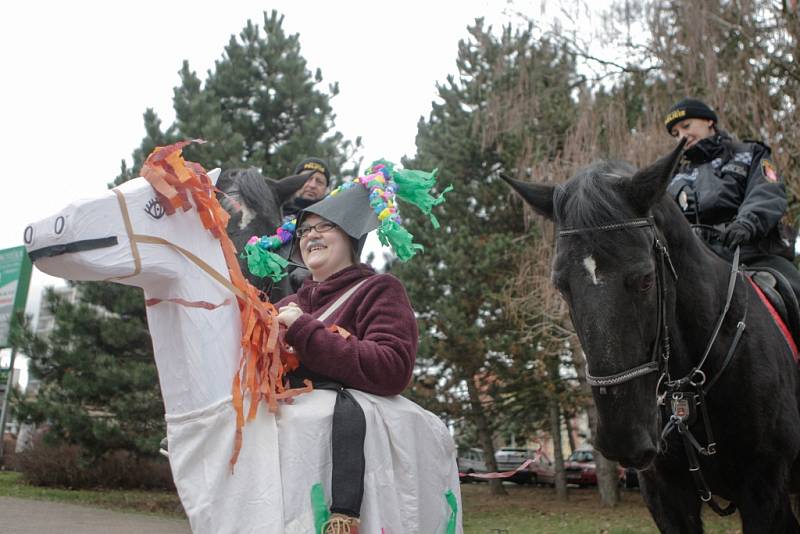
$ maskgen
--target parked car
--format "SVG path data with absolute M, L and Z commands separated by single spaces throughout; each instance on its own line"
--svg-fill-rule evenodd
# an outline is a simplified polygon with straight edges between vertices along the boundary
M 582 487 L 586 486 L 597 485 L 597 479 L 596 464 L 594 458 L 594 451 L 590 448 L 579 448 L 573 452 L 565 462 L 565 476 L 567 484 L 575 484 Z M 620 484 L 627 488 L 631 488 L 638 487 L 638 476 L 635 469 L 617 466 L 617 474 Z
M 457 464 L 461 482 L 476 480 L 468 476 L 474 473 L 483 473 L 488 471 L 485 463 L 483 451 L 477 448 L 470 448 L 459 451 L 457 458 Z
M 596 465 L 594 459 L 594 455 L 592 449 L 577 449 L 569 456 L 564 465 L 566 482 L 569 484 L 576 484 L 582 487 L 592 485 L 597 485 Z
M 555 485 L 555 467 L 553 462 L 547 455 L 540 451 L 537 451 L 532 463 L 526 468 L 532 473 L 530 481 L 531 484 L 540 484 L 552 486 Z
M 499 472 L 513 471 L 520 467 L 526 460 L 536 458 L 537 452 L 531 449 L 508 447 L 499 448 L 495 453 L 495 458 Z M 534 479 L 534 471 L 529 468 L 522 469 L 506 480 L 508 480 L 519 484 L 532 483 Z

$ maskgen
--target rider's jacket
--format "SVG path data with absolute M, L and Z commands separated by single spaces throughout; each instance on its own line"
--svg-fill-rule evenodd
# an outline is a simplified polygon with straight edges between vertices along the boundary
M 742 256 L 781 255 L 790 259 L 794 257 L 790 230 L 781 228 L 780 221 L 787 207 L 784 185 L 770 158 L 771 150 L 766 144 L 751 141 L 737 142 L 723 131 L 716 135 L 702 140 L 686 151 L 668 187 L 668 193 L 679 205 L 690 223 L 714 226 L 721 230 L 734 221 L 740 222 L 752 231 L 753 239 L 742 247 Z M 706 234 L 713 250 L 724 257 L 728 256 L 719 243 L 713 243 L 713 234 Z

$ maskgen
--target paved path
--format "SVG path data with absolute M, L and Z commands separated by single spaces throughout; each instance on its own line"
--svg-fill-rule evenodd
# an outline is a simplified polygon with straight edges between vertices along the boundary
M 160 518 L 147 515 L 112 511 L 70 504 L 5 497 L 0 497 L 0 534 L 7 534 L 173 534 L 191 534 L 188 521 L 184 520 Z

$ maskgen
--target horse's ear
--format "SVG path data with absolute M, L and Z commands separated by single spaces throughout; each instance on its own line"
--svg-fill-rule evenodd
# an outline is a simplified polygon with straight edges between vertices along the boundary
M 221 168 L 218 167 L 207 172 L 207 176 L 210 178 L 213 185 L 216 185 L 218 180 L 221 173 Z
M 661 158 L 649 166 L 638 171 L 632 178 L 626 192 L 632 204 L 644 213 L 663 195 L 669 182 L 682 155 L 686 139 L 684 138 L 671 153 Z
M 311 172 L 306 172 L 304 173 L 285 177 L 279 180 L 267 179 L 267 183 L 274 191 L 278 199 L 278 203 L 281 205 L 287 201 L 304 185 L 310 176 Z
M 539 184 L 531 182 L 525 182 L 511 178 L 500 172 L 500 177 L 510 185 L 536 212 L 553 221 L 553 196 L 555 187 L 550 185 Z

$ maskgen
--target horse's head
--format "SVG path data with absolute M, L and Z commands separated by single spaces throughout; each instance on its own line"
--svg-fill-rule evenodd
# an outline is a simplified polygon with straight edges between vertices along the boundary
M 657 451 L 659 425 L 656 392 L 667 303 L 674 301 L 674 287 L 668 258 L 662 248 L 663 238 L 651 216 L 651 208 L 661 198 L 682 151 L 682 144 L 674 152 L 639 172 L 626 163 L 602 162 L 583 169 L 563 185 L 551 186 L 506 179 L 535 210 L 555 222 L 558 236 L 553 271 L 553 281 L 565 300 L 588 362 L 588 374 L 598 412 L 598 426 L 595 446 L 608 458 L 640 468 L 650 464 Z
M 231 216 L 227 231 L 239 251 L 252 235 L 260 236 L 273 233 L 282 222 L 281 208 L 305 183 L 308 179 L 308 174 L 290 176 L 280 180 L 275 180 L 265 177 L 255 168 L 246 169 L 226 169 L 220 176 L 217 186 L 225 195 L 220 198 L 221 203 Z
M 203 227 L 195 210 L 190 210 L 180 216 L 167 216 L 152 186 L 143 178 L 137 178 L 121 185 L 97 198 L 80 200 L 71 203 L 59 213 L 30 225 L 24 230 L 24 243 L 32 260 L 39 269 L 51 275 L 73 280 L 95 281 L 106 280 L 144 287 L 151 280 L 180 277 L 186 268 L 185 261 L 175 247 L 180 247 L 194 255 L 202 256 L 207 249 L 214 255 L 214 259 L 205 258 L 206 262 L 214 264 L 226 275 L 219 244 Z M 171 251 L 155 255 L 148 253 L 147 245 L 168 245 L 158 248 Z M 219 175 L 217 170 L 208 174 L 214 179 Z

